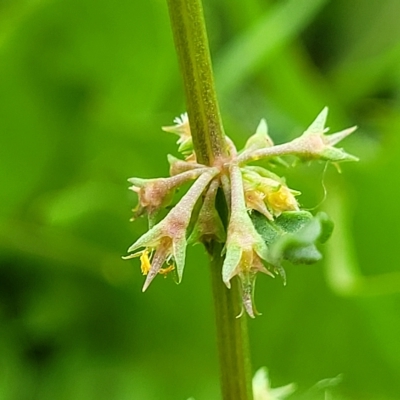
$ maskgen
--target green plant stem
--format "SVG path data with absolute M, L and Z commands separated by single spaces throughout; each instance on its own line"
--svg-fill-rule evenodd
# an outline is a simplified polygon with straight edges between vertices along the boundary
M 194 147 L 198 162 L 211 166 L 227 156 L 227 147 L 216 95 L 201 0 L 168 0 L 171 23 L 185 90 L 187 107 Z M 251 373 L 246 317 L 236 318 L 240 313 L 242 308 L 242 302 L 237 280 L 233 278 L 232 287 L 229 291 L 222 281 L 222 245 L 218 243 L 213 243 L 208 247 L 211 257 L 211 271 L 216 320 L 217 341 L 220 361 L 222 394 L 224 400 L 252 400 Z
M 249 400 L 253 399 L 251 382 L 251 366 L 249 354 L 249 347 L 247 327 L 247 320 L 245 315 L 237 318 L 242 312 L 242 302 L 238 279 L 232 279 L 231 284 L 231 289 L 228 289 L 223 282 L 221 277 L 222 273 L 222 260 L 220 255 L 223 247 L 219 244 L 215 244 L 212 250 L 211 273 L 217 331 L 217 343 L 219 351 L 220 366 L 221 372 L 221 386 L 224 400 Z
M 194 147 L 198 162 L 212 166 L 215 160 L 226 155 L 227 149 L 223 127 L 216 95 L 210 56 L 201 0 L 168 0 L 169 11 L 176 49 L 179 61 L 185 89 L 187 110 L 189 118 Z
M 304 154 L 304 151 L 302 151 L 302 147 L 298 147 L 296 139 L 290 142 L 274 146 L 253 151 L 248 151 L 238 156 L 237 161 L 239 165 L 252 161 L 269 158 L 288 155 L 296 155 L 300 156 Z

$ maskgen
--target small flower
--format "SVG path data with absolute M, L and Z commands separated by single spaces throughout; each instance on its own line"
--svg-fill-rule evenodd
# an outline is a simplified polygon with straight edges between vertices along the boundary
M 152 249 L 149 252 L 149 248 L 145 248 L 145 249 L 139 252 L 130 255 L 122 258 L 125 259 L 129 259 L 138 257 L 140 258 L 142 274 L 146 276 L 148 275 L 152 267 L 151 261 L 153 257 L 154 253 Z M 164 268 L 160 268 L 158 271 L 159 274 L 167 275 L 170 272 L 176 268 L 172 265 L 167 266 L 169 267 Z M 170 260 L 170 259 L 167 258 L 166 260 L 168 264 Z M 156 260 L 159 257 L 155 257 Z
M 282 212 L 287 211 L 298 211 L 299 207 L 297 201 L 294 196 L 300 193 L 289 189 L 286 185 L 281 184 L 274 189 L 266 191 L 266 201 L 272 210 L 275 216 L 279 216 Z
M 228 288 L 230 288 L 230 279 L 238 274 L 241 284 L 241 289 L 243 306 L 248 315 L 253 318 L 259 314 L 254 303 L 254 294 L 256 275 L 259 272 L 275 277 L 269 270 L 265 268 L 262 262 L 262 246 L 256 241 L 249 243 L 245 246 L 241 246 L 232 236 L 236 236 L 236 239 L 247 238 L 253 233 L 251 231 L 245 232 L 243 230 L 244 236 L 237 233 L 231 233 L 231 239 L 228 235 L 228 240 L 226 244 L 227 250 L 223 270 L 223 279 Z
M 243 305 L 249 316 L 253 317 L 258 313 L 253 302 L 254 292 L 254 285 L 257 271 L 273 276 L 263 265 L 262 260 L 268 260 L 268 249 L 264 241 L 256 230 L 246 210 L 241 172 L 238 166 L 232 165 L 230 169 L 231 185 L 231 215 L 228 227 L 226 246 L 226 254 L 223 266 L 223 280 L 227 287 L 230 288 L 230 280 L 237 274 L 241 281 Z
M 179 137 L 177 144 L 179 145 L 178 150 L 181 153 L 186 156 L 186 160 L 195 161 L 195 157 L 193 149 L 193 145 L 190 127 L 189 123 L 188 114 L 184 113 L 179 116 L 181 117 L 176 117 L 174 120 L 175 125 L 162 127 L 163 131 L 177 134 Z
M 207 170 L 204 166 L 203 168 L 190 170 L 168 178 L 147 179 L 133 178 L 127 179 L 132 185 L 129 189 L 137 193 L 138 193 L 139 199 L 137 207 L 133 210 L 134 212 L 133 220 L 147 213 L 149 217 L 150 225 L 153 225 L 155 216 L 160 209 L 168 206 L 171 202 L 176 188 L 187 182 L 196 178 Z
M 343 151 L 345 150 L 333 147 L 339 142 L 348 136 L 356 130 L 357 126 L 352 127 L 330 135 L 324 135 L 330 128 L 325 128 L 325 124 L 328 113 L 328 108 L 325 107 L 305 132 L 298 138 L 292 141 L 291 144 L 294 150 L 293 153 L 305 159 L 320 159 L 334 162 L 347 161 L 358 161 L 358 158 Z
M 253 159 L 255 160 L 259 158 L 254 155 L 260 151 L 265 151 L 274 147 L 274 143 L 271 137 L 269 136 L 267 123 L 265 119 L 261 119 L 261 120 L 256 130 L 256 133 L 251 136 L 247 141 L 244 148 L 240 153 L 238 160 L 249 159 Z M 288 167 L 288 164 L 281 157 L 277 156 L 269 159 L 268 163 L 272 165 L 279 165 L 284 167 Z M 243 163 L 239 160 L 239 164 Z
M 177 142 L 179 144 L 181 144 L 191 138 L 191 134 L 189 122 L 188 115 L 187 113 L 183 113 L 178 117 L 177 117 L 172 121 L 176 124 L 175 125 L 162 127 L 162 130 L 169 132 L 174 133 L 180 136 Z
M 158 273 L 164 274 L 172 270 L 169 265 L 166 269 L 161 268 L 165 263 L 170 264 L 174 262 L 178 263 L 182 261 L 182 251 L 184 255 L 186 245 L 186 240 L 183 244 L 181 236 L 175 242 L 168 236 L 161 236 L 158 238 L 154 238 L 154 241 L 148 241 L 144 250 L 127 256 L 122 258 L 128 259 L 140 257 L 142 274 L 147 276 L 143 289 L 144 292 Z M 136 242 L 128 251 L 133 251 Z M 175 250 L 179 247 L 179 251 Z M 184 261 L 184 256 L 183 257 L 183 263 Z
M 251 151 L 256 150 L 267 147 L 272 147 L 274 144 L 271 138 L 268 133 L 268 127 L 265 119 L 261 119 L 256 131 L 257 132 L 248 139 L 244 148 L 245 151 Z
M 278 216 L 285 211 L 298 211 L 299 207 L 295 196 L 300 194 L 300 192 L 289 189 L 285 184 L 283 180 L 273 174 L 268 174 L 266 169 L 264 175 L 274 176 L 274 179 L 269 177 L 262 176 L 256 171 L 263 170 L 260 168 L 243 168 L 244 175 L 243 178 L 246 203 L 247 209 L 253 209 L 261 213 L 270 220 Z
M 189 243 L 202 243 L 206 245 L 211 243 L 214 240 L 221 243 L 225 241 L 226 236 L 224 227 L 220 217 L 216 209 L 215 204 L 216 197 L 220 182 L 218 179 L 214 179 L 211 183 L 204 198 L 204 200 L 194 227 L 192 232 L 188 240 Z
M 146 213 L 151 217 L 161 208 L 169 205 L 172 199 L 174 193 L 170 178 L 147 179 L 131 178 L 128 181 L 133 184 L 128 188 L 136 193 L 137 193 L 139 198 L 137 206 L 133 210 L 134 213 L 132 221 Z
M 296 388 L 296 385 L 292 383 L 282 387 L 276 388 L 271 388 L 270 380 L 268 374 L 268 370 L 264 367 L 257 371 L 253 378 L 252 383 L 254 396 L 254 400 L 283 400 L 295 392 Z
M 261 191 L 256 189 L 256 187 L 252 184 L 244 181 L 244 185 L 246 205 L 249 210 L 255 210 L 264 215 L 268 220 L 273 220 L 273 216 L 271 212 L 266 205 L 265 193 Z
M 172 209 L 166 217 L 138 239 L 127 251 L 132 254 L 124 258 L 127 259 L 140 256 L 142 272 L 147 275 L 143 290 L 144 292 L 158 273 L 166 273 L 173 269 L 170 264 L 175 264 L 179 283 L 181 280 L 185 262 L 186 244 L 187 246 L 186 233 L 191 217 L 193 209 L 198 199 L 210 182 L 219 171 L 214 168 L 206 168 L 179 202 Z M 162 267 L 166 262 L 168 266 L 164 271 Z M 145 249 L 134 253 L 132 253 L 141 248 Z

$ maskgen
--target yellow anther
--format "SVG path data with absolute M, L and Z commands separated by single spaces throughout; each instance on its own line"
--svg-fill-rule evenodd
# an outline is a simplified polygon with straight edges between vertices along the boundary
M 159 273 L 166 276 L 167 274 L 175 269 L 174 265 L 171 265 L 167 267 L 159 270 Z
M 141 270 L 143 275 L 147 275 L 151 268 L 151 264 L 150 259 L 148 255 L 149 253 L 147 249 L 145 249 L 141 254 L 140 258 L 141 264 Z
M 291 211 L 298 210 L 298 204 L 294 196 L 287 187 L 281 185 L 279 189 L 268 194 L 266 198 L 269 205 L 275 212 L 279 214 L 283 211 Z

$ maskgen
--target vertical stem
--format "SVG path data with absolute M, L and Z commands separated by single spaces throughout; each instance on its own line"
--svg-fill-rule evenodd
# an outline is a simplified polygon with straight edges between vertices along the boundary
M 215 90 L 214 82 L 201 0 L 167 0 L 176 49 L 179 61 L 185 89 L 187 107 L 194 147 L 198 162 L 208 165 L 213 165 L 219 159 L 227 156 L 227 146 Z M 217 340 L 220 361 L 222 393 L 224 400 L 252 400 L 251 373 L 246 317 L 236 318 L 241 312 L 242 302 L 238 282 L 234 279 L 230 290 L 222 283 L 222 245 L 214 242 L 209 247 L 211 258 L 211 271 L 217 330 Z
M 211 166 L 217 158 L 226 155 L 227 151 L 223 127 L 216 95 L 211 62 L 201 0 L 168 0 L 169 11 L 174 38 L 185 89 L 187 108 L 195 151 L 199 162 Z
M 246 315 L 236 318 L 242 311 L 242 302 L 238 279 L 231 279 L 232 288 L 228 289 L 224 284 L 221 277 L 222 265 L 221 252 L 223 247 L 219 244 L 215 244 L 212 257 L 211 266 L 211 273 L 217 331 L 217 342 L 219 353 L 221 376 L 221 386 L 224 400 L 249 400 L 253 399 L 251 381 L 251 366 L 249 354 L 249 348 Z

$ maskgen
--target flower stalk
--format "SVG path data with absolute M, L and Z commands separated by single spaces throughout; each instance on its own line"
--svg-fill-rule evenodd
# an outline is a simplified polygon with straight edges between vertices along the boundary
M 221 388 L 224 400 L 233 399 L 253 399 L 251 380 L 252 371 L 251 366 L 248 334 L 247 329 L 247 322 L 246 318 L 236 318 L 242 313 L 242 304 L 241 292 L 238 280 L 232 280 L 232 286 L 229 290 L 221 279 L 221 272 L 223 259 L 221 257 L 222 245 L 216 242 L 211 252 L 211 275 L 217 332 L 217 344 L 219 352 L 219 356 L 221 375 Z
M 227 147 L 223 127 L 216 95 L 206 29 L 201 0 L 168 0 L 168 4 L 171 24 L 185 90 L 187 111 L 189 118 L 194 147 L 198 162 L 208 165 L 213 165 L 215 160 L 227 155 Z
M 168 0 L 169 11 L 174 38 L 184 84 L 191 132 L 196 159 L 199 163 L 210 165 L 221 164 L 227 156 L 230 143 L 226 141 L 216 94 L 206 31 L 201 0 Z M 213 292 L 216 317 L 217 339 L 220 361 L 222 399 L 252 400 L 250 356 L 246 320 L 242 318 L 236 318 L 240 311 L 240 296 L 236 287 L 228 291 L 221 281 L 221 276 L 223 260 L 221 253 L 222 247 L 214 241 L 212 247 L 212 261 L 210 265 L 213 284 Z

